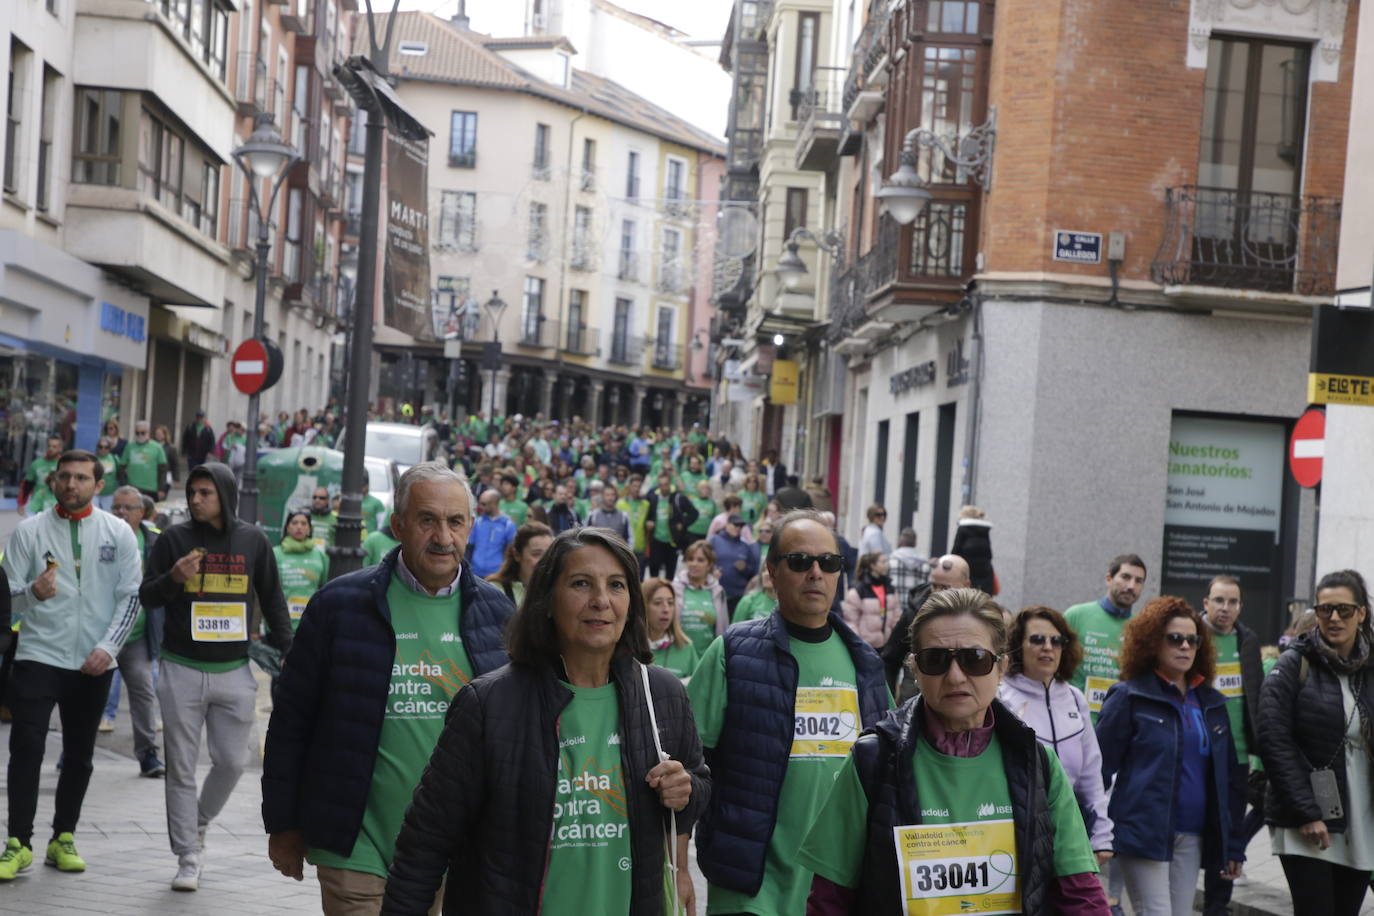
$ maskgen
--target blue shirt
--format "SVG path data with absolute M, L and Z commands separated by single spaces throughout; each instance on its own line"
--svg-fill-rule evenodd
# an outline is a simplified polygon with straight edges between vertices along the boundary
M 1205 827 L 1208 793 L 1207 781 L 1210 750 L 1210 735 L 1204 721 L 1202 711 L 1194 691 L 1191 686 L 1186 695 L 1180 696 L 1175 685 L 1167 683 L 1164 688 L 1166 694 L 1179 710 L 1182 726 L 1182 753 L 1179 763 L 1180 771 L 1175 794 L 1176 832 L 1188 834 L 1203 834 Z
M 1105 596 L 1099 599 L 1099 604 L 1106 613 L 1115 618 L 1120 619 L 1128 619 L 1131 615 L 1131 609 L 1123 609 L 1116 606 L 1108 597 Z
M 504 515 L 499 515 L 494 518 L 481 514 L 474 523 L 468 544 L 469 561 L 474 575 L 482 579 L 498 571 L 502 564 L 506 547 L 516 537 L 516 527 L 512 519 Z

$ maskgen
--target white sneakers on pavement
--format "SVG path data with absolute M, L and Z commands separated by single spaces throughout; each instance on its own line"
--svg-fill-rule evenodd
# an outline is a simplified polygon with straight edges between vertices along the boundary
M 179 865 L 177 873 L 171 883 L 172 890 L 191 892 L 198 890 L 199 879 L 201 871 L 201 860 L 199 854 L 190 854 L 179 857 Z

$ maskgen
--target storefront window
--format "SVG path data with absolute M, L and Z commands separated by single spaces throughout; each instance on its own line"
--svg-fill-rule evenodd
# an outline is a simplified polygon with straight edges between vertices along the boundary
M 44 453 L 48 436 L 59 435 L 67 448 L 71 447 L 75 436 L 78 381 L 78 369 L 75 365 L 40 355 L 0 348 L 0 498 L 15 498 L 25 470 L 30 462 Z
M 122 388 L 122 374 L 105 373 L 102 385 L 102 400 L 101 424 L 102 431 L 105 423 L 118 417 Z M 125 428 L 130 425 L 121 423 L 121 433 L 132 438 L 132 428 Z

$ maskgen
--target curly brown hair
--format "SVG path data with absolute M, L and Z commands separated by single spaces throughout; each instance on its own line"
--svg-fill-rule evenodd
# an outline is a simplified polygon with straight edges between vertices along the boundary
M 1008 638 L 1009 656 L 1008 674 L 1022 673 L 1023 669 L 1022 652 L 1028 627 L 1031 620 L 1040 619 L 1047 621 L 1067 640 L 1061 651 L 1061 659 L 1055 674 L 1056 680 L 1070 681 L 1082 660 L 1083 648 L 1076 634 L 1060 612 L 1045 606 L 1027 606 L 1021 610 L 1013 622 Z
M 1121 680 L 1126 681 L 1156 669 L 1158 651 L 1169 621 L 1179 616 L 1195 622 L 1199 639 L 1193 665 L 1186 674 L 1189 679 L 1200 674 L 1204 683 L 1211 686 L 1215 671 L 1215 650 L 1211 633 L 1196 610 L 1183 598 L 1175 596 L 1160 596 L 1148 602 L 1140 613 L 1131 618 L 1125 626 L 1120 654 Z

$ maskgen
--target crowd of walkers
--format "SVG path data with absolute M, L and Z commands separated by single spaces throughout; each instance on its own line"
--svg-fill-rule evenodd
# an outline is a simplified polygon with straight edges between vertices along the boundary
M 870 505 L 855 548 L 837 531 L 832 498 L 821 479 L 801 484 L 772 454 L 757 462 L 705 431 L 609 428 L 477 415 L 458 425 L 426 415 L 451 457 L 409 468 L 368 539 L 368 566 L 327 583 L 327 489 L 289 515 L 279 544 L 237 516 L 234 472 L 208 452 L 186 477 L 189 520 L 158 531 L 144 520 L 143 487 L 117 484 L 102 512 L 106 452 L 59 451 L 47 472 L 54 502 L 20 524 L 4 553 L 4 618 L 19 621 L 10 692 L 9 841 L 0 859 L 0 882 L 30 867 L 45 727 L 55 705 L 63 718 L 63 759 L 46 862 L 61 871 L 83 871 L 75 833 L 113 668 L 125 671 L 144 775 L 164 775 L 175 890 L 196 891 L 206 861 L 205 834 L 247 764 L 255 687 L 250 658 L 275 675 L 261 782 L 268 855 L 278 872 L 300 880 L 313 867 L 326 914 L 513 913 L 1117 913 L 1126 900 L 1139 916 L 1192 913 L 1200 876 L 1206 914 L 1225 914 L 1251 838 L 1267 824 L 1298 914 L 1357 914 L 1374 870 L 1372 637 L 1366 583 L 1354 570 L 1330 572 L 1279 646 L 1265 646 L 1245 624 L 1242 580 L 1219 574 L 1197 608 L 1173 595 L 1145 600 L 1147 564 L 1130 552 L 1107 561 L 1102 596 L 1068 608 L 1000 606 L 989 520 L 977 506 L 962 510 L 951 554 L 927 559 L 906 527 L 889 543 L 884 506 Z M 697 901 L 687 862 L 691 842 L 709 893 Z M 195 767 L 203 734 L 213 766 L 198 788 Z M 154 697 L 164 725 L 165 765 L 153 741 Z

